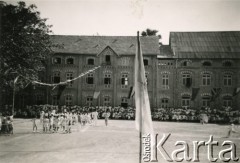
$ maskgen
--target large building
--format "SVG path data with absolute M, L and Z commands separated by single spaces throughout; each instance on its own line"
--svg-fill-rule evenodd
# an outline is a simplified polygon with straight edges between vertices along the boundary
M 234 90 L 240 87 L 240 32 L 170 32 L 169 45 L 160 45 L 157 36 L 140 37 L 144 60 L 150 100 L 152 108 L 159 107 L 178 107 L 193 108 L 230 106 L 238 108 L 240 105 L 239 95 L 234 95 Z M 37 87 L 32 103 L 36 104 L 73 105 L 87 106 L 91 105 L 122 106 L 134 105 L 134 98 L 128 99 L 129 89 L 133 86 L 134 76 L 134 58 L 136 50 L 136 37 L 130 36 L 64 36 L 56 35 L 51 37 L 54 42 L 61 44 L 63 48 L 54 49 L 55 53 L 49 60 L 47 71 L 42 77 L 42 81 L 46 82 L 55 83 L 73 78 L 84 72 L 97 66 L 101 66 L 99 69 L 69 84 L 64 90 L 60 98 L 57 97 L 58 89 L 54 89 L 42 87 Z M 100 92 L 98 99 L 93 98 L 94 92 Z

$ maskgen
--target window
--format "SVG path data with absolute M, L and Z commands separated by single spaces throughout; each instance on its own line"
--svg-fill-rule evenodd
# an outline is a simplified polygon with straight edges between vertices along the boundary
M 148 85 L 149 84 L 148 73 L 145 73 L 146 84 Z
M 90 65 L 94 65 L 94 59 L 92 58 L 90 58 L 87 60 L 87 64 Z
M 223 99 L 223 106 L 227 107 L 229 107 L 227 106 L 232 107 L 232 97 L 228 96 L 225 96 Z
M 43 95 L 36 95 L 36 104 L 39 105 L 43 104 Z
M 210 96 L 206 96 L 202 98 L 202 106 L 203 108 L 210 107 L 210 98 L 211 100 Z
M 67 64 L 74 64 L 74 59 L 72 58 L 67 58 L 66 63 Z
M 53 60 L 53 64 L 61 64 L 62 60 L 60 57 L 55 57 Z
M 122 97 L 121 100 L 121 106 L 124 107 L 128 107 L 128 98 L 126 97 Z
M 121 83 L 121 87 L 123 88 L 127 88 L 128 86 L 128 74 L 122 74 Z
M 73 78 L 73 73 L 66 73 L 66 79 L 68 80 L 72 80 Z M 68 86 L 72 87 L 73 83 L 73 81 L 69 82 L 68 81 Z
M 233 64 L 229 61 L 225 61 L 224 63 L 223 61 L 223 66 L 226 67 L 231 67 L 232 65 Z
M 111 56 L 110 55 L 106 55 L 105 58 L 106 64 L 109 65 L 111 64 Z
M 93 97 L 89 96 L 86 98 L 86 105 L 88 106 L 92 106 L 93 104 Z
M 143 58 L 144 66 L 148 66 L 149 62 L 148 64 L 148 59 L 144 59 Z
M 225 74 L 223 77 L 223 85 L 226 86 L 231 86 L 232 84 L 232 75 L 228 74 Z
M 72 104 L 72 96 L 70 95 L 66 95 L 65 98 L 65 105 L 67 106 L 71 106 Z
M 52 96 L 52 105 L 59 105 L 59 101 L 57 97 L 57 95 L 53 95 L 55 96 Z
M 93 73 L 89 73 L 87 76 L 86 81 L 87 84 L 94 84 L 94 80 Z
M 202 64 L 202 66 L 211 66 L 212 65 L 211 62 L 207 61 L 204 61 Z
M 105 87 L 108 87 L 109 88 L 111 84 L 111 75 L 109 74 L 105 74 L 104 79 L 104 83 Z
M 161 101 L 161 106 L 162 108 L 166 108 L 169 107 L 169 99 L 167 98 L 162 98 Z
M 122 57 L 121 60 L 120 65 L 124 66 L 128 66 L 130 63 L 130 58 L 128 57 Z
M 103 100 L 104 103 L 104 106 L 110 106 L 110 97 L 109 96 L 105 96 L 104 98 L 104 102 Z
M 165 89 L 169 88 L 169 75 L 167 74 L 163 74 L 162 80 L 162 84 Z
M 190 62 L 188 61 L 183 61 L 181 64 L 181 66 L 189 66 L 190 64 Z
M 190 96 L 182 96 L 182 107 L 188 109 L 190 106 Z
M 202 83 L 204 86 L 208 86 L 211 85 L 211 75 L 208 73 L 204 73 L 202 76 Z
M 52 78 L 52 82 L 55 83 L 60 83 L 60 72 L 54 72 Z
M 191 74 L 187 73 L 184 73 L 182 76 L 182 81 L 184 86 L 189 87 L 192 85 L 192 81 Z

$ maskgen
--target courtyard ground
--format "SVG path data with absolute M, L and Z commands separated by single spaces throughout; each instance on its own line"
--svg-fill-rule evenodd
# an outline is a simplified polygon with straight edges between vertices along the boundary
M 139 141 L 139 135 L 135 128 L 135 121 L 119 120 L 110 120 L 108 128 L 105 126 L 103 120 L 99 120 L 97 126 L 84 126 L 77 131 L 76 125 L 73 126 L 73 132 L 70 134 L 57 133 L 47 134 L 42 133 L 42 128 L 38 122 L 39 132 L 37 133 L 33 133 L 31 120 L 23 119 L 14 119 L 14 135 L 9 136 L 3 135 L 0 136 L 0 163 L 138 163 Z M 229 146 L 222 147 L 221 145 L 225 140 L 229 140 L 236 144 L 236 152 L 238 157 L 240 157 L 240 134 L 234 134 L 229 138 L 225 138 L 228 130 L 228 125 L 207 124 L 203 126 L 199 123 L 161 122 L 154 122 L 154 131 L 159 134 L 158 141 L 159 142 L 163 134 L 171 133 L 171 135 L 164 145 L 165 150 L 170 154 L 175 150 L 180 148 L 183 146 L 175 146 L 176 141 L 185 141 L 189 144 L 190 156 L 192 156 L 193 146 L 191 141 L 208 141 L 210 136 L 213 135 L 214 141 L 218 141 L 219 145 L 213 147 L 213 156 L 218 158 L 218 153 L 222 150 L 228 148 Z M 207 147 L 204 146 L 199 148 L 199 158 L 200 162 L 205 163 L 209 162 L 207 155 Z M 158 151 L 158 162 L 162 163 L 169 162 L 164 159 Z M 236 126 L 236 130 L 240 131 L 240 127 Z M 219 160 L 216 162 L 223 162 Z

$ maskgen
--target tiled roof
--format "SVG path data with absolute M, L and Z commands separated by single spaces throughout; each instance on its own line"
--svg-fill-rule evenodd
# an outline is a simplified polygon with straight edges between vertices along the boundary
M 240 31 L 228 31 L 224 32 L 171 32 L 170 35 L 170 45 L 175 57 L 184 58 L 240 58 Z
M 63 44 L 64 49 L 53 49 L 55 52 L 60 53 L 65 53 L 86 54 L 98 54 L 103 51 L 106 47 L 110 47 L 119 55 L 133 55 L 136 53 L 136 49 L 137 37 L 135 36 L 81 36 L 59 35 L 52 35 L 52 40 L 56 43 Z M 159 43 L 158 38 L 159 37 L 155 36 L 148 37 L 140 37 L 142 50 L 143 51 L 143 55 L 158 55 L 159 53 Z

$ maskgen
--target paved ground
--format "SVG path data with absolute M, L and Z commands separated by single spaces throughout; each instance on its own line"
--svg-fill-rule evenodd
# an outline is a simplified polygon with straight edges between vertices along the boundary
M 30 120 L 16 119 L 14 123 L 15 134 L 11 136 L 0 136 L 0 163 L 80 163 L 138 163 L 138 152 L 139 148 L 138 133 L 135 129 L 134 121 L 130 121 L 110 120 L 110 123 L 108 127 L 104 126 L 104 121 L 99 119 L 98 126 L 86 126 L 77 131 L 76 126 L 73 126 L 73 132 L 70 134 L 57 133 L 51 134 L 33 133 L 31 129 L 32 125 Z M 162 133 L 171 133 L 171 135 L 164 146 L 167 152 L 171 154 L 171 152 L 182 147 L 183 146 L 176 147 L 174 145 L 177 140 L 188 141 L 190 152 L 190 156 L 192 156 L 192 141 L 208 141 L 210 135 L 213 135 L 213 139 L 219 142 L 219 146 L 214 146 L 213 156 L 217 157 L 220 151 L 229 147 L 230 146 L 222 147 L 221 145 L 224 140 L 230 140 L 236 144 L 237 156 L 240 157 L 240 134 L 236 134 L 229 138 L 224 138 L 227 134 L 227 126 L 212 124 L 203 125 L 196 123 L 157 122 L 154 122 L 154 131 L 159 134 L 158 141 L 162 138 Z M 207 147 L 200 147 L 200 153 L 199 160 L 204 163 L 210 162 L 207 158 Z M 166 162 L 158 151 L 158 162 Z M 240 132 L 240 126 L 235 128 Z

